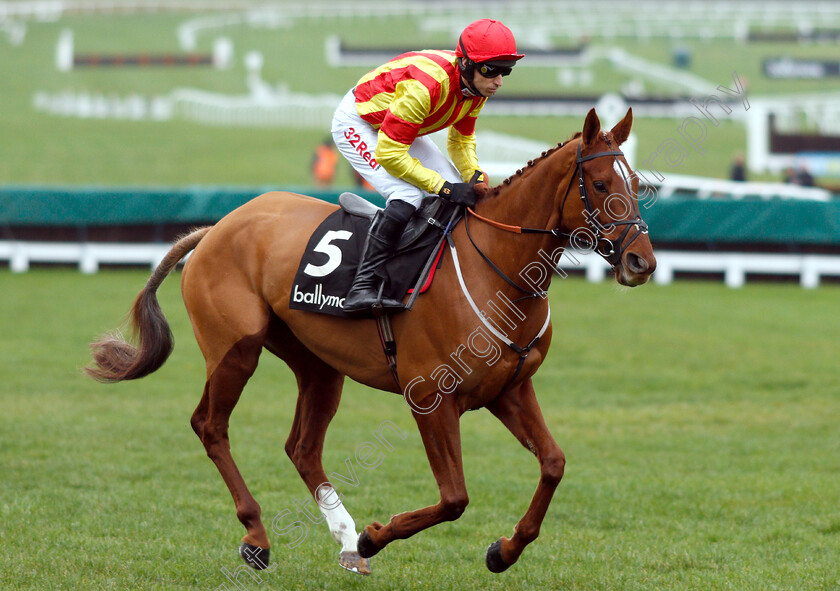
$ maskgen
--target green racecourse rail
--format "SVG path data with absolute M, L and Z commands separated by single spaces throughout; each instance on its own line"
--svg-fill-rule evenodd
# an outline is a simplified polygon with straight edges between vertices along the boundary
M 242 187 L 125 188 L 2 186 L 0 190 L 0 230 L 7 236 L 14 236 L 14 228 L 51 227 L 71 228 L 166 224 L 212 224 L 231 211 L 261 193 L 277 189 L 265 187 Z M 649 208 L 641 208 L 655 243 L 693 243 L 840 246 L 840 199 L 824 202 L 812 201 L 704 199 L 671 198 L 658 200 Z M 307 188 L 283 189 L 306 194 L 335 203 L 341 190 L 314 190 Z M 360 191 L 363 196 L 380 205 L 385 204 L 379 195 Z

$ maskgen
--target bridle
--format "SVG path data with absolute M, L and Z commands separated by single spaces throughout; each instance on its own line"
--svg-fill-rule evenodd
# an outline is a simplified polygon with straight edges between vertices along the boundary
M 612 156 L 617 164 L 617 156 L 624 156 L 620 150 L 610 150 L 584 156 L 581 153 L 581 144 L 577 144 L 576 169 L 572 175 L 564 195 L 560 210 L 562 223 L 562 214 L 574 180 L 577 174 L 580 195 L 584 205 L 586 222 L 595 240 L 572 233 L 563 232 L 561 225 L 553 229 L 531 228 L 505 224 L 481 216 L 469 207 L 467 213 L 488 224 L 505 231 L 521 234 L 550 234 L 557 238 L 567 238 L 573 241 L 573 246 L 580 246 L 598 253 L 613 268 L 618 264 L 627 248 L 642 234 L 648 234 L 648 226 L 642 219 L 637 205 L 631 200 L 631 217 L 625 220 L 599 221 L 597 216 L 600 211 L 593 206 L 586 187 L 582 163 L 601 157 Z M 545 292 L 531 292 L 513 283 L 481 250 L 472 238 L 467 227 L 467 233 L 473 245 L 479 253 L 501 277 L 518 289 L 534 296 L 542 296 Z M 612 240 L 605 234 L 620 226 L 625 226 L 618 238 Z M 624 167 L 619 165 L 615 167 L 620 173 L 627 187 L 631 190 L 630 181 L 624 173 Z M 625 244 L 625 240 L 632 228 L 636 230 Z M 612 147 L 607 139 L 607 147 Z
M 603 223 L 597 220 L 598 211 L 593 206 L 586 189 L 582 163 L 600 157 L 613 156 L 617 163 L 617 156 L 623 156 L 622 151 L 612 150 L 597 153 L 582 157 L 580 143 L 577 148 L 576 167 L 581 197 L 586 212 L 584 216 L 595 239 L 595 243 L 588 244 L 614 268 L 627 248 L 639 235 L 648 231 L 647 224 L 642 220 L 637 206 L 631 213 L 636 215 L 630 219 Z M 476 305 L 466 285 L 449 225 L 444 232 L 452 254 L 456 275 L 463 293 L 469 305 L 487 330 L 519 355 L 519 360 L 513 375 L 505 387 L 513 383 L 521 371 L 529 353 L 545 333 L 550 323 L 551 313 L 548 305 L 546 319 L 536 336 L 525 346 L 518 345 L 496 327 Z M 505 274 L 479 247 L 470 234 L 468 220 L 470 215 L 490 225 L 505 231 L 520 234 L 550 234 L 556 238 L 576 239 L 576 235 L 563 232 L 560 226 L 553 229 L 531 228 L 505 224 L 480 216 L 470 208 L 466 208 L 467 213 L 464 217 L 465 229 L 470 241 L 475 249 L 497 274 L 509 284 L 526 295 L 522 299 L 537 297 L 545 298 L 547 294 L 545 290 L 533 291 L 519 285 Z M 626 226 L 619 237 L 614 240 L 607 237 L 605 232 L 619 226 Z M 566 190 L 560 210 L 562 224 L 562 214 L 575 177 L 573 172 Z M 623 178 L 627 187 L 632 188 L 621 166 L 616 166 Z M 622 244 L 632 227 L 637 230 L 626 244 Z M 608 244 L 608 249 L 598 249 L 602 243 Z M 608 140 L 607 146 L 612 148 Z
M 611 151 L 601 152 L 583 157 L 581 155 L 581 144 L 578 144 L 576 161 L 579 183 L 579 191 L 586 212 L 584 216 L 595 238 L 595 244 L 593 250 L 601 256 L 614 268 L 620 261 L 627 248 L 642 234 L 648 234 L 648 225 L 642 220 L 637 204 L 631 199 L 631 218 L 619 221 L 615 220 L 604 223 L 597 219 L 598 210 L 594 208 L 587 192 L 581 164 L 586 161 L 605 156 L 614 156 L 614 160 L 617 164 L 616 168 L 620 173 L 629 192 L 632 192 L 631 184 L 617 158 L 624 155 L 621 151 Z M 609 239 L 605 233 L 620 226 L 625 226 L 618 239 Z M 631 229 L 635 228 L 635 232 L 626 243 L 624 242 Z M 606 244 L 607 248 L 603 250 L 599 249 L 601 244 Z M 607 146 L 612 147 L 607 139 Z M 561 206 L 561 216 L 563 210 Z

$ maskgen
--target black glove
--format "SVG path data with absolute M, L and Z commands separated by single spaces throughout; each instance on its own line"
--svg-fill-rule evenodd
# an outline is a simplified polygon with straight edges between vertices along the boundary
M 469 207 L 473 207 L 476 202 L 476 197 L 474 185 L 467 183 L 452 183 L 445 181 L 438 195 L 456 204 L 463 205 Z

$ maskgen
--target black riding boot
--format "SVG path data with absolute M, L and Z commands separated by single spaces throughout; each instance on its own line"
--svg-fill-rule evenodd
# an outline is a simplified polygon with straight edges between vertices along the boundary
M 372 306 L 377 303 L 381 279 L 376 275 L 376 271 L 393 253 L 395 247 L 415 209 L 410 203 L 394 200 L 388 203 L 382 214 L 375 219 L 369 230 L 368 243 L 359 265 L 356 276 L 343 304 L 343 311 L 350 314 L 360 314 L 369 312 Z M 383 308 L 404 308 L 401 301 L 384 298 L 380 303 Z

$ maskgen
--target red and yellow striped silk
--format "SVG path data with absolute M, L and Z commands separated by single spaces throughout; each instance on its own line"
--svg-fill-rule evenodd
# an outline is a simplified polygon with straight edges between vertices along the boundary
M 429 134 L 449 127 L 447 147 L 450 157 L 466 182 L 478 168 L 475 146 L 475 120 L 487 99 L 482 97 L 464 98 L 461 91 L 455 53 L 450 51 L 422 50 L 401 55 L 365 75 L 355 87 L 356 107 L 360 116 L 379 131 L 375 157 L 388 173 L 430 193 L 437 193 L 444 183 L 440 173 L 424 167 L 418 160 L 409 156 L 408 149 L 417 137 Z

